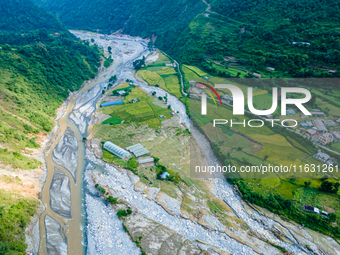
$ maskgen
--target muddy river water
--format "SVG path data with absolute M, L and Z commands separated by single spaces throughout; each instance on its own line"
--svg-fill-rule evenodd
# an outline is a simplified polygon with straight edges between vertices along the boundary
M 115 61 L 106 71 L 101 71 L 95 79 L 84 83 L 81 89 L 70 96 L 63 106 L 55 129 L 51 135 L 44 152 L 47 170 L 47 175 L 41 195 L 41 199 L 45 208 L 39 219 L 40 241 L 39 254 L 72 254 L 76 255 L 85 254 L 141 254 L 139 250 L 122 229 L 121 223 L 118 219 L 105 205 L 99 198 L 91 195 L 90 178 L 85 177 L 88 169 L 97 168 L 107 172 L 112 175 L 105 180 L 112 185 L 121 186 L 125 197 L 139 208 L 147 216 L 157 221 L 161 220 L 165 225 L 190 239 L 210 237 L 212 243 L 218 248 L 223 250 L 224 245 L 234 254 L 256 254 L 251 248 L 234 240 L 226 235 L 210 232 L 199 225 L 177 217 L 171 216 L 158 205 L 134 191 L 129 178 L 93 156 L 85 147 L 83 138 L 88 136 L 88 128 L 91 123 L 91 116 L 95 112 L 97 103 L 111 76 L 115 74 L 118 78 L 114 86 L 127 79 L 132 80 L 147 92 L 156 90 L 158 95 L 163 96 L 166 92 L 159 88 L 154 88 L 136 80 L 133 74 L 133 61 L 150 54 L 147 48 L 147 42 L 141 39 L 124 36 L 113 36 L 105 40 L 101 35 L 78 31 L 70 31 L 82 39 L 92 39 L 105 49 L 109 46 L 113 48 L 112 57 Z M 233 187 L 221 179 L 213 179 L 216 190 L 216 196 L 222 198 L 233 210 L 240 219 L 256 233 L 296 254 L 312 253 L 296 240 L 291 231 L 280 225 L 281 231 L 286 231 L 291 237 L 289 242 L 283 242 L 268 231 L 268 227 L 273 226 L 278 223 L 253 211 L 246 211 Z M 176 97 L 169 95 L 168 102 L 179 115 L 182 122 L 189 126 L 190 122 L 186 114 L 185 107 Z M 204 137 L 196 130 L 191 129 L 192 133 L 197 139 L 198 145 L 206 151 L 209 164 L 215 164 L 216 160 Z M 308 245 L 319 255 L 318 248 L 306 237 Z M 266 253 L 265 249 L 260 251 Z M 258 217 L 258 221 L 253 220 Z

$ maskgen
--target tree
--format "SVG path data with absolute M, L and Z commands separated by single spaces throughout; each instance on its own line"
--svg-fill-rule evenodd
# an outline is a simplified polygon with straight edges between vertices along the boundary
M 163 100 L 163 97 L 159 96 L 158 98 L 159 100 Z
M 333 183 L 328 181 L 324 181 L 321 185 L 321 186 L 320 190 L 323 191 L 331 193 L 337 193 L 339 189 L 340 184 L 338 183 Z
M 92 37 L 91 40 L 92 43 L 95 42 L 95 41 Z
M 109 82 L 110 82 L 114 83 L 117 79 L 116 75 L 114 75 L 110 77 Z
M 171 109 L 171 105 L 168 105 L 168 109 L 170 110 Z
M 152 93 L 152 96 L 155 96 L 156 94 L 156 92 L 154 90 Z
M 139 59 L 133 62 L 133 67 L 134 65 L 135 70 L 138 70 L 145 66 L 145 57 L 144 55 L 142 59 Z
M 305 181 L 304 183 L 306 187 L 310 187 L 311 183 L 310 179 L 309 181 Z
M 108 51 L 111 55 L 112 54 L 112 50 L 111 46 L 108 46 Z

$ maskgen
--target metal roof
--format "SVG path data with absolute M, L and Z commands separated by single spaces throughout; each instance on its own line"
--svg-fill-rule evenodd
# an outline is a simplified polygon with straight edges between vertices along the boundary
M 132 152 L 139 149 L 144 148 L 140 143 L 133 145 L 126 148 L 126 150 L 130 151 L 131 152 Z
M 148 158 L 140 160 L 137 162 L 140 164 L 152 162 L 155 160 L 152 158 Z
M 107 141 L 106 143 L 105 141 L 103 148 L 107 150 L 113 154 L 121 158 L 122 159 L 129 157 L 131 157 L 131 154 L 127 151 L 116 145 L 111 142 Z
M 132 153 L 136 156 L 134 157 L 138 157 L 149 153 L 149 151 L 148 150 L 144 148 L 144 149 L 139 150 Z

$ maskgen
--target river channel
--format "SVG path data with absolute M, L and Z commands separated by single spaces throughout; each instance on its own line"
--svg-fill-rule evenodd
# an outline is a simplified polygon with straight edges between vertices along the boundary
M 60 111 L 60 118 L 56 120 L 57 125 L 50 137 L 44 152 L 47 170 L 47 175 L 41 195 L 41 199 L 45 208 L 39 219 L 40 241 L 39 254 L 70 254 L 74 255 L 87 254 L 141 254 L 139 250 L 122 229 L 122 224 L 117 218 L 94 193 L 93 185 L 87 185 L 91 180 L 86 174 L 89 169 L 98 168 L 98 171 L 105 171 L 110 175 L 107 179 L 108 184 L 122 186 L 122 191 L 127 199 L 149 217 L 163 224 L 191 240 L 208 238 L 219 249 L 226 247 L 234 254 L 256 254 L 251 248 L 221 233 L 210 232 L 198 224 L 170 215 L 154 202 L 147 200 L 140 194 L 134 191 L 127 175 L 122 174 L 111 166 L 94 157 L 92 153 L 85 148 L 83 138 L 88 136 L 88 128 L 91 124 L 91 117 L 97 107 L 97 103 L 108 83 L 109 78 L 115 74 L 117 78 L 116 86 L 123 80 L 129 79 L 136 83 L 147 92 L 156 91 L 157 95 L 165 96 L 166 92 L 159 88 L 151 87 L 135 79 L 133 69 L 133 61 L 142 57 L 150 55 L 147 46 L 147 41 L 126 36 L 112 36 L 104 39 L 101 35 L 78 31 L 70 31 L 83 40 L 95 38 L 105 50 L 109 45 L 113 48 L 112 57 L 115 61 L 106 71 L 101 70 L 95 79 L 85 82 L 79 91 L 72 94 L 65 102 Z M 243 222 L 257 234 L 295 254 L 312 253 L 301 245 L 292 237 L 290 242 L 284 242 L 275 237 L 264 224 L 254 220 L 254 216 L 259 218 L 268 225 L 273 225 L 277 222 L 255 213 L 252 218 L 241 203 L 241 199 L 233 187 L 224 180 L 215 178 L 213 182 L 216 190 L 216 196 L 223 199 Z M 191 126 L 191 132 L 196 139 L 197 143 L 206 154 L 208 163 L 212 165 L 217 163 L 210 147 L 203 136 Z M 186 113 L 185 106 L 174 96 L 168 94 L 168 102 L 178 114 L 182 123 L 190 127 L 190 121 Z M 318 249 L 312 243 L 308 243 L 314 251 Z M 266 253 L 264 249 L 260 252 Z

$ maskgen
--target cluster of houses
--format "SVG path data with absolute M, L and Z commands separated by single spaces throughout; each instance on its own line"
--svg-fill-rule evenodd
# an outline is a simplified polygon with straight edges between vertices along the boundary
M 332 157 L 326 153 L 325 153 L 320 150 L 319 149 L 318 153 L 313 156 L 316 159 L 320 161 L 329 165 L 334 165 L 334 161 L 330 158 Z
M 324 134 L 320 136 L 319 141 L 322 145 L 325 145 L 332 142 L 340 142 L 340 132 L 332 132 L 328 133 L 324 133 Z
M 320 144 L 325 145 L 332 142 L 340 142 L 340 132 L 332 131 L 334 132 L 328 132 L 327 126 L 328 127 L 332 127 L 336 126 L 336 123 L 332 120 L 328 120 L 314 119 L 311 121 L 300 122 L 301 127 L 313 127 L 310 129 L 306 130 L 306 134 L 312 137 L 317 135 L 320 134 L 319 140 Z

